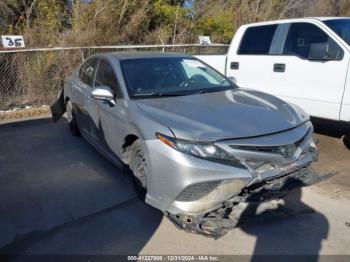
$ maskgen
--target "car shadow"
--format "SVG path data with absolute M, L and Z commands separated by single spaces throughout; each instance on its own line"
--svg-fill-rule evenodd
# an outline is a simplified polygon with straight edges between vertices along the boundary
M 315 132 L 316 133 L 336 138 L 341 138 L 345 146 L 349 149 L 350 149 L 350 125 L 348 122 L 344 122 L 329 120 L 317 118 L 311 118 L 311 120 L 314 126 Z
M 0 230 L 0 254 L 4 254 L 17 256 L 35 254 L 63 255 L 138 254 L 156 231 L 163 218 L 163 213 L 141 202 L 137 197 L 133 187 L 131 177 L 119 170 L 101 155 L 83 139 L 71 136 L 65 118 L 54 124 L 50 118 L 45 118 L 5 124 L 0 124 Z
M 327 239 L 329 228 L 329 224 L 326 217 L 301 201 L 302 192 L 301 188 L 297 188 L 289 193 L 284 199 L 284 204 L 279 204 L 277 208 L 269 209 L 263 209 L 263 211 L 259 212 L 260 205 L 252 203 L 245 209 L 240 218 L 239 227 L 248 234 L 256 237 L 256 242 L 251 261 L 274 261 L 276 257 L 283 255 L 283 261 L 318 261 L 318 256 L 321 248 L 322 240 Z M 270 222 L 276 226 L 269 227 Z M 264 224 L 264 229 L 259 225 Z M 277 228 L 275 223 L 279 224 Z

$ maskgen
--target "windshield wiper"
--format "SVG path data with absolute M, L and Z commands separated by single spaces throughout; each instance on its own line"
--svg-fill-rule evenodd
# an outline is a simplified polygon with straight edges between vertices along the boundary
M 225 91 L 229 89 L 223 89 L 219 88 L 221 89 L 216 89 L 200 90 L 199 91 L 192 93 L 195 94 L 204 94 L 218 92 Z M 235 88 L 231 88 L 228 90 L 232 90 Z
M 191 93 L 177 92 L 163 93 L 157 92 L 153 92 L 155 93 L 147 93 L 133 94 L 133 97 L 164 97 L 181 96 L 188 95 Z

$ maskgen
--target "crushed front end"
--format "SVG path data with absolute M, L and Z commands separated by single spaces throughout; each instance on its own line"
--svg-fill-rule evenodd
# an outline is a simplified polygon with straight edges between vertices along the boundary
M 167 207 L 165 213 L 174 224 L 187 231 L 201 234 L 211 237 L 218 238 L 237 225 L 242 209 L 241 203 L 260 202 L 283 198 L 289 191 L 297 187 L 308 186 L 320 181 L 320 177 L 311 169 L 311 164 L 318 158 L 318 149 L 313 137 L 313 130 L 311 122 L 307 122 L 302 125 L 291 130 L 259 137 L 220 141 L 216 144 L 240 160 L 244 167 L 240 172 L 238 168 L 233 169 L 231 178 L 219 174 L 219 179 L 200 179 L 200 172 L 198 172 L 198 183 L 192 181 L 183 188 L 172 203 Z
M 241 215 L 246 207 L 247 206 L 241 204 L 254 202 L 259 203 L 276 199 L 280 199 L 287 195 L 288 192 L 298 187 L 308 186 L 318 182 L 322 179 L 308 166 L 306 166 L 293 173 L 283 175 L 279 177 L 252 184 L 243 188 L 239 193 L 226 201 L 218 208 L 210 212 L 198 215 L 182 214 L 173 214 L 167 213 L 167 215 L 172 222 L 178 227 L 188 232 L 200 234 L 214 238 L 219 238 L 237 226 Z

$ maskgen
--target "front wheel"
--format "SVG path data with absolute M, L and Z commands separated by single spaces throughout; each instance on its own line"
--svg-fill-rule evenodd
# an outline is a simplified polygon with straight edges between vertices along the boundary
M 66 105 L 67 117 L 67 119 L 71 134 L 74 136 L 81 136 L 81 135 L 77 120 L 74 112 L 73 105 L 71 102 L 72 101 L 68 101 Z
M 145 201 L 145 199 L 147 191 L 147 163 L 140 139 L 138 139 L 133 143 L 131 147 L 130 158 L 130 162 L 129 166 L 133 174 L 133 184 L 136 191 L 139 197 L 142 201 Z

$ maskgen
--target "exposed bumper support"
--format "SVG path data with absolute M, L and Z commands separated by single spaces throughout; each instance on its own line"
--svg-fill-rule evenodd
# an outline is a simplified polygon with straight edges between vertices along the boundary
M 304 167 L 296 172 L 273 179 L 257 183 L 246 187 L 238 194 L 223 203 L 221 207 L 202 216 L 189 216 L 185 214 L 176 215 L 168 214 L 167 215 L 174 224 L 185 231 L 204 235 L 208 237 L 219 238 L 225 234 L 230 230 L 236 227 L 239 221 L 241 215 L 245 207 L 242 203 L 257 202 L 257 203 L 283 198 L 291 190 L 299 187 L 308 186 L 324 180 L 333 175 L 320 176 L 308 167 Z

